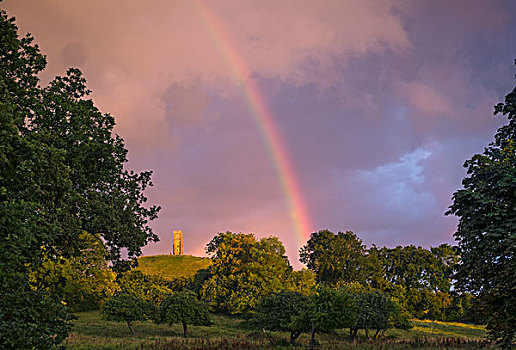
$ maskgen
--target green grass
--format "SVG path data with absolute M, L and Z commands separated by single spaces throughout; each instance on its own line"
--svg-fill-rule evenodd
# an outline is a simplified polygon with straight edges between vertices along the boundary
M 151 322 L 135 322 L 136 337 L 132 337 L 125 323 L 110 322 L 102 320 L 98 311 L 79 313 L 73 332 L 66 342 L 67 348 L 72 350 L 101 349 L 141 349 L 164 350 L 187 349 L 191 350 L 216 349 L 238 350 L 243 349 L 290 349 L 287 343 L 288 334 L 280 332 L 267 332 L 253 331 L 247 328 L 245 322 L 239 318 L 221 315 L 212 315 L 213 325 L 209 327 L 189 327 L 190 338 L 182 339 L 182 329 L 180 325 L 158 325 Z M 391 350 L 404 349 L 479 349 L 486 344 L 480 343 L 485 334 L 484 327 L 462 324 L 413 320 L 414 328 L 408 331 L 396 330 L 387 331 L 384 339 L 374 342 L 366 341 L 364 333 L 359 333 L 359 342 L 350 342 L 346 339 L 348 330 L 338 330 L 331 334 L 316 334 L 319 343 L 318 350 L 339 349 Z M 309 341 L 309 334 L 303 334 L 299 339 L 297 349 L 307 349 Z M 491 344 L 481 349 L 496 349 Z
M 486 333 L 485 329 L 483 326 L 458 323 L 454 323 L 423 320 L 413 320 L 414 325 L 413 332 L 423 335 L 440 335 L 450 337 L 477 339 L 485 337 Z
M 198 270 L 206 268 L 211 265 L 211 260 L 208 258 L 197 257 L 188 255 L 156 255 L 154 256 L 145 256 L 138 259 L 139 266 L 135 269 L 141 271 L 146 274 L 156 275 L 160 275 L 167 279 L 171 279 L 179 277 L 186 277 L 194 275 Z

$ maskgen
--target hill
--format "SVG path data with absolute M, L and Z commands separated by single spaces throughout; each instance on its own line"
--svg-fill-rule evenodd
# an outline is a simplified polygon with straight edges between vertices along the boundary
M 135 269 L 147 274 L 156 275 L 161 275 L 165 278 L 172 279 L 179 277 L 185 277 L 194 275 L 198 270 L 206 268 L 211 265 L 211 261 L 209 258 L 190 256 L 192 255 L 157 255 L 153 256 L 145 256 L 138 259 L 139 266 Z

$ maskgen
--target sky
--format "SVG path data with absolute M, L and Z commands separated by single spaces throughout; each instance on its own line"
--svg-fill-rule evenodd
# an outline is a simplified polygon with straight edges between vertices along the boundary
M 348 0 L 326 1 L 286 0 L 141 1 L 125 0 L 4 0 L 2 7 L 15 18 L 22 34 L 30 31 L 48 60 L 47 68 L 41 75 L 43 85 L 70 67 L 80 67 L 88 81 L 93 100 L 102 112 L 113 114 L 117 123 L 115 131 L 126 140 L 130 170 L 153 170 L 153 187 L 145 191 L 150 203 L 162 206 L 159 218 L 150 224 L 161 241 L 142 248 L 145 255 L 170 254 L 173 228 L 183 230 L 185 254 L 204 256 L 206 244 L 220 231 L 254 233 L 257 237 L 276 236 L 284 243 L 291 264 L 299 269 L 298 250 L 315 230 L 354 231 L 366 245 L 390 246 L 414 244 L 426 247 L 452 242 L 458 219 L 444 215 L 465 174 L 462 164 L 475 153 L 481 153 L 505 119 L 493 116 L 493 108 L 514 86 L 516 47 L 516 1 L 385 0 Z

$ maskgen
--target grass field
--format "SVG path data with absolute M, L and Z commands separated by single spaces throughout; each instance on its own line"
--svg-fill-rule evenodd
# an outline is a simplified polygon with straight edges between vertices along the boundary
M 279 332 L 258 332 L 247 329 L 245 322 L 238 318 L 214 314 L 212 327 L 189 327 L 190 338 L 182 339 L 182 329 L 180 325 L 169 326 L 165 325 L 157 325 L 151 322 L 135 322 L 136 337 L 132 337 L 128 328 L 124 323 L 109 322 L 102 320 L 98 311 L 79 313 L 73 332 L 66 342 L 67 347 L 74 350 L 99 349 L 146 349 L 161 350 L 184 349 L 190 350 L 211 349 L 226 349 L 230 350 L 251 349 L 289 349 L 287 342 L 288 334 Z M 388 330 L 385 338 L 376 342 L 367 342 L 362 333 L 359 342 L 352 343 L 346 340 L 347 330 L 339 330 L 332 334 L 317 334 L 316 338 L 319 343 L 318 349 L 324 350 L 335 349 L 363 349 L 368 350 L 395 349 L 496 349 L 491 345 L 487 345 L 482 342 L 482 338 L 485 334 L 483 327 L 454 323 L 435 322 L 415 320 L 413 329 L 408 331 L 396 330 Z M 297 349 L 307 349 L 309 340 L 309 334 L 303 334 L 299 339 Z
M 156 275 L 160 275 L 167 279 L 171 279 L 179 277 L 185 277 L 194 275 L 199 269 L 205 269 L 211 264 L 211 260 L 208 258 L 198 257 L 187 255 L 156 255 L 154 256 L 145 256 L 138 259 L 139 266 L 135 270 L 139 270 L 146 274 Z

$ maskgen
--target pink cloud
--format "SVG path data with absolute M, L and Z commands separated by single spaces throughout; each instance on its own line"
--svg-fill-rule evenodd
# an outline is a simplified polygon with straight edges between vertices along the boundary
M 235 77 L 220 49 L 221 40 L 229 44 L 248 67 L 272 113 L 317 228 L 337 230 L 353 229 L 370 244 L 439 243 L 450 236 L 455 219 L 442 217 L 454 189 L 461 184 L 463 160 L 482 149 L 502 121 L 491 117 L 492 107 L 513 85 L 513 53 L 509 44 L 516 34 L 514 2 L 493 0 L 489 2 L 386 0 L 331 0 L 239 1 L 235 0 L 153 1 L 4 0 L 1 5 L 16 18 L 22 32 L 31 31 L 49 60 L 48 70 L 41 76 L 45 82 L 72 65 L 82 68 L 99 109 L 115 115 L 118 133 L 126 139 L 130 164 L 135 170 L 154 169 L 154 187 L 148 190 L 149 202 L 163 206 L 160 218 L 152 225 L 163 241 L 145 248 L 145 254 L 169 253 L 171 229 L 183 228 L 187 253 L 202 254 L 205 245 L 218 231 L 254 232 L 257 236 L 278 235 L 285 244 L 292 263 L 297 264 L 298 243 L 285 199 L 270 155 Z M 229 36 L 214 36 L 213 25 L 198 12 L 201 5 L 220 21 Z M 415 165 L 403 157 L 420 148 L 433 153 Z M 407 178 L 412 165 L 420 173 L 422 184 Z M 410 208 L 410 216 L 407 220 L 404 208 Z
M 411 82 L 400 82 L 398 88 L 400 96 L 405 102 L 410 109 L 415 118 L 412 118 L 412 121 L 417 121 L 416 125 L 422 129 L 426 129 L 443 119 L 452 118 L 454 114 L 454 110 L 453 105 L 449 98 L 439 91 L 431 86 L 418 81 Z
M 411 46 L 401 23 L 391 11 L 395 1 L 283 1 L 244 2 L 240 1 L 198 1 L 196 7 L 187 1 L 154 1 L 146 5 L 123 1 L 50 1 L 28 0 L 23 2 L 7 0 L 5 6 L 9 14 L 17 16 L 21 30 L 36 33 L 36 39 L 48 57 L 48 68 L 43 77 L 45 81 L 56 75 L 61 74 L 71 65 L 79 65 L 84 72 L 100 108 L 117 116 L 119 131 L 132 143 L 151 148 L 156 146 L 156 139 L 174 144 L 164 133 L 165 108 L 158 97 L 173 85 L 182 90 L 176 101 L 200 78 L 203 85 L 216 84 L 218 89 L 234 81 L 234 77 L 218 47 L 218 40 L 228 40 L 252 72 L 261 76 L 278 78 L 297 84 L 315 82 L 325 84 L 338 76 L 333 60 L 338 56 L 340 65 L 345 58 L 386 50 L 404 50 Z M 199 14 L 198 5 L 207 8 L 222 24 L 230 37 L 214 37 L 213 27 Z M 175 114 L 180 122 L 190 118 L 190 114 L 199 115 L 205 103 L 201 101 L 195 109 L 191 102 L 184 101 Z

